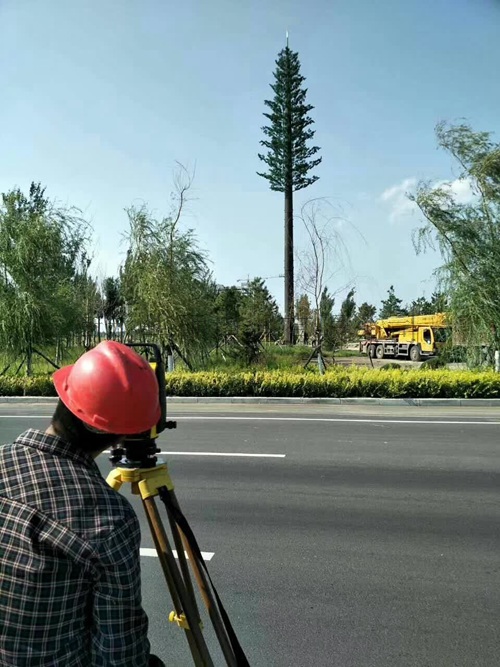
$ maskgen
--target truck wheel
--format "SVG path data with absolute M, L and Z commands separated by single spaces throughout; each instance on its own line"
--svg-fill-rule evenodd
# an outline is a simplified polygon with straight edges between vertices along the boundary
M 411 347 L 409 357 L 410 355 L 410 360 L 414 362 L 417 362 L 421 360 L 421 356 L 420 349 L 419 345 L 415 345 Z
M 378 345 L 376 348 L 376 358 L 379 359 L 383 359 L 384 357 L 384 349 L 383 345 Z
M 373 359 L 375 356 L 375 345 L 371 344 L 368 348 L 368 352 L 369 356 Z

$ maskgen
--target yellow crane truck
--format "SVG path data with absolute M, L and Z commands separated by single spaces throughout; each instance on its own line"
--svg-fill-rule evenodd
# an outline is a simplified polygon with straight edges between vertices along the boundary
M 447 332 L 450 328 L 445 312 L 427 315 L 392 317 L 365 324 L 363 329 L 359 330 L 357 335 L 361 336 L 359 351 L 377 359 L 403 357 L 408 358 L 412 361 L 417 362 L 435 355 L 447 338 Z

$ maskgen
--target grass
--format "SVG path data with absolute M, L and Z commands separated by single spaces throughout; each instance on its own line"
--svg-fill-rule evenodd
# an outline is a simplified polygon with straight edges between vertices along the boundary
M 266 343 L 263 347 L 256 363 L 249 366 L 231 357 L 229 353 L 212 352 L 209 359 L 195 365 L 195 371 L 214 371 L 237 372 L 247 370 L 276 370 L 301 371 L 312 352 L 312 348 L 306 345 L 282 346 Z M 25 365 L 17 374 L 16 372 L 21 361 L 21 356 L 17 360 L 5 353 L 0 353 L 0 373 L 10 364 L 12 364 L 4 376 L 25 375 Z M 33 372 L 34 376 L 43 375 L 51 375 L 56 369 L 36 353 L 33 357 Z M 84 353 L 84 347 L 77 346 L 69 349 L 65 349 L 61 363 L 62 366 L 73 363 Z M 363 356 L 359 352 L 351 350 L 337 350 L 334 358 L 347 357 L 351 358 Z M 55 360 L 55 346 L 46 346 L 41 351 L 50 359 Z M 327 350 L 323 353 L 328 365 L 332 363 L 334 356 L 331 351 Z M 317 372 L 317 364 L 314 358 L 310 363 L 308 369 L 312 372 Z M 176 369 L 187 370 L 185 365 L 180 359 L 176 359 Z
M 22 356 L 16 357 L 10 354 L 4 352 L 0 352 L 0 374 L 9 365 L 11 366 L 4 375 L 10 377 L 17 375 L 25 375 L 26 371 L 26 362 L 17 374 L 16 372 L 22 360 Z M 35 376 L 42 375 L 51 375 L 56 369 L 38 354 L 33 354 L 33 373 Z M 74 363 L 84 352 L 84 348 L 79 346 L 74 347 L 63 351 L 62 359 L 60 365 L 62 366 Z M 50 359 L 55 360 L 56 354 L 55 346 L 46 346 L 41 351 Z
M 265 343 L 257 361 L 250 366 L 231 357 L 229 353 L 213 352 L 210 357 L 198 366 L 196 370 L 235 372 L 245 370 L 302 370 L 314 349 L 305 345 L 287 346 L 282 346 Z M 363 356 L 359 352 L 351 350 L 339 350 L 335 352 L 335 357 L 358 357 Z M 332 362 L 334 357 L 331 351 L 325 350 L 323 354 L 327 362 Z M 185 365 L 180 360 L 176 361 L 176 368 L 185 369 Z M 312 370 L 317 367 L 315 358 L 308 367 Z
M 364 355 L 358 351 L 356 350 L 337 350 L 335 353 L 335 357 L 366 357 L 366 355 Z

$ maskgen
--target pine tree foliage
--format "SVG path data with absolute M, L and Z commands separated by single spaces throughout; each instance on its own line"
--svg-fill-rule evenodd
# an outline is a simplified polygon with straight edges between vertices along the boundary
M 241 313 L 241 322 L 244 328 L 253 330 L 258 333 L 260 338 L 269 341 L 275 340 L 278 337 L 283 325 L 282 317 L 280 316 L 278 307 L 263 279 L 257 276 L 247 284 L 243 291 L 240 313 Z
M 381 302 L 381 307 L 379 315 L 379 319 L 384 319 L 392 317 L 401 316 L 405 315 L 408 313 L 402 305 L 402 300 L 396 296 L 394 287 L 392 284 L 387 292 L 387 298 Z
M 327 287 L 324 287 L 321 295 L 320 304 L 321 335 L 322 335 L 325 348 L 331 350 L 335 349 L 335 318 L 333 314 L 333 309 L 335 302 L 335 298 L 329 292 Z
M 272 190 L 285 193 L 287 186 L 291 186 L 294 192 L 309 186 L 318 180 L 318 175 L 308 176 L 309 172 L 321 163 L 322 157 L 314 157 L 319 151 L 319 146 L 308 146 L 308 142 L 313 138 L 315 133 L 312 127 L 313 121 L 309 114 L 314 107 L 306 102 L 307 89 L 303 87 L 305 79 L 300 73 L 300 64 L 298 54 L 287 47 L 280 52 L 276 64 L 276 69 L 274 73 L 275 82 L 271 86 L 274 93 L 274 99 L 264 101 L 270 112 L 263 114 L 271 123 L 262 129 L 267 138 L 260 142 L 263 147 L 267 148 L 267 153 L 259 154 L 259 158 L 268 165 L 268 171 L 258 174 L 267 179 Z
M 363 302 L 359 307 L 356 316 L 356 329 L 362 328 L 365 324 L 373 322 L 375 320 L 376 310 L 376 306 L 372 305 L 367 302 Z

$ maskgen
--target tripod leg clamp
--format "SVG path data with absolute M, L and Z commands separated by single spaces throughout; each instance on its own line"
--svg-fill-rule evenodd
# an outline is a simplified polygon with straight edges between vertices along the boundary
M 162 464 L 152 468 L 145 469 L 137 468 L 122 468 L 118 467 L 110 472 L 107 478 L 107 483 L 117 492 L 124 483 L 129 483 L 133 494 L 140 495 L 144 499 L 158 495 L 158 488 L 165 487 L 170 491 L 174 491 L 174 486 L 169 474 L 167 464 Z
M 142 471 L 143 475 L 142 479 L 138 482 L 139 492 L 143 500 L 158 495 L 158 488 L 165 487 L 170 491 L 174 491 L 174 486 L 170 477 L 167 466 L 164 464 L 150 470 Z
M 189 629 L 189 625 L 187 620 L 184 614 L 179 615 L 174 611 L 172 611 L 169 615 L 169 621 L 171 622 L 175 622 L 179 627 L 187 630 Z
M 189 624 L 183 612 L 180 616 L 173 610 L 169 615 L 169 621 L 177 624 L 181 628 L 188 630 L 190 629 Z M 204 627 L 202 622 L 200 619 L 199 626 L 202 631 Z

